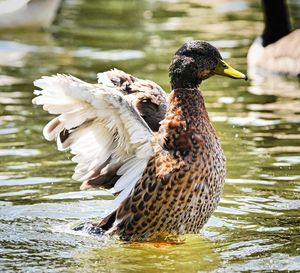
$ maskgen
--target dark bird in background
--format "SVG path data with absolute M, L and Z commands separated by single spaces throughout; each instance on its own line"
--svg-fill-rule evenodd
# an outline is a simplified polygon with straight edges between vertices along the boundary
M 249 75 L 262 75 L 273 74 L 284 75 L 292 77 L 300 77 L 300 29 L 292 31 L 291 30 L 287 6 L 284 0 L 263 0 L 264 20 L 265 27 L 262 35 L 257 38 L 251 46 L 248 52 L 248 71 Z
M 229 66 L 222 58 L 218 50 L 207 42 L 201 41 L 186 42 L 175 54 L 169 69 L 172 92 L 168 95 L 154 81 L 142 80 L 116 69 L 98 74 L 98 84 L 90 84 L 71 76 L 61 75 L 43 77 L 33 83 L 41 89 L 34 92 L 38 96 L 32 100 L 34 104 L 40 105 L 51 114 L 58 115 L 45 126 L 43 133 L 47 140 L 57 139 L 58 150 L 70 149 L 74 156 L 72 160 L 77 163 L 73 179 L 83 181 L 81 189 L 98 188 L 113 188 L 116 196 L 109 212 L 98 221 L 91 223 L 94 227 L 102 230 L 105 234 L 117 236 L 125 240 L 151 240 L 165 236 L 199 232 L 218 205 L 226 174 L 225 158 L 219 140 L 209 118 L 202 94 L 198 88 L 202 81 L 216 74 L 238 79 L 246 79 L 245 75 Z

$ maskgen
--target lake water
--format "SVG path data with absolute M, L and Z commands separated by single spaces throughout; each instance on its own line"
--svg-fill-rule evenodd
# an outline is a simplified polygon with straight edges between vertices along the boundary
M 246 72 L 246 56 L 248 47 L 263 28 L 261 9 L 256 1 L 225 1 L 167 0 L 163 1 L 139 0 L 113 0 L 107 1 L 85 0 L 69 0 L 64 2 L 54 25 L 46 32 L 28 30 L 0 31 L 0 268 L 1 272 L 268 272 L 300 272 L 300 94 L 299 81 L 280 78 L 271 78 L 260 81 L 239 81 L 216 76 L 201 85 L 212 121 L 219 134 L 227 158 L 228 172 L 224 193 L 219 207 L 200 234 L 187 236 L 182 244 L 174 245 L 140 244 L 129 244 L 107 240 L 72 231 L 72 226 L 82 221 L 99 216 L 110 204 L 112 196 L 104 191 L 80 192 L 80 183 L 71 180 L 74 165 L 70 160 L 70 154 L 58 152 L 54 143 L 47 142 L 42 136 L 42 128 L 51 117 L 39 107 L 34 107 L 31 103 L 33 87 L 32 81 L 42 76 L 57 73 L 69 73 L 90 82 L 95 82 L 95 73 L 116 67 L 142 78 L 147 78 L 157 82 L 168 92 L 169 86 L 167 69 L 172 55 L 183 42 L 190 39 L 208 40 L 220 49 L 224 58 L 237 69 Z M 295 0 L 291 5 L 295 25 L 299 27 L 299 4 Z

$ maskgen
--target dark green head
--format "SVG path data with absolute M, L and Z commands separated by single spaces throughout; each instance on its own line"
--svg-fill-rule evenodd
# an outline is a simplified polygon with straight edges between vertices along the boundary
M 169 74 L 171 82 L 172 89 L 179 88 L 194 88 L 198 86 L 202 81 L 216 74 L 230 77 L 240 79 L 246 79 L 246 76 L 240 72 L 232 68 L 222 59 L 221 55 L 217 49 L 213 46 L 205 41 L 192 41 L 185 43 L 182 47 L 178 49 L 174 56 L 169 69 Z

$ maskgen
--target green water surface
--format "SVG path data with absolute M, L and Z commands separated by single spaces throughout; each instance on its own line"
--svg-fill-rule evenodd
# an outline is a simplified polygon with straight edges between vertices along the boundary
M 216 76 L 201 84 L 209 113 L 220 138 L 227 158 L 228 172 L 225 188 L 219 207 L 200 234 L 187 236 L 184 242 L 178 245 L 130 244 L 109 241 L 72 231 L 71 227 L 78 222 L 99 216 L 107 209 L 113 197 L 104 191 L 80 192 L 80 183 L 71 180 L 74 165 L 70 160 L 71 154 L 58 152 L 55 143 L 50 143 L 42 138 L 42 128 L 51 117 L 42 109 L 31 104 L 33 87 L 32 81 L 42 76 L 57 73 L 68 73 L 90 82 L 96 82 L 96 73 L 116 67 L 139 77 L 153 80 L 169 92 L 168 67 L 172 55 L 183 42 L 192 39 L 207 40 L 220 49 L 223 56 L 232 65 L 243 72 L 247 70 L 246 58 L 248 47 L 263 28 L 261 10 L 258 1 L 226 1 L 166 0 L 162 1 L 140 0 L 66 0 L 63 4 L 54 24 L 49 31 L 23 30 L 0 31 L 0 272 L 229 272 L 300 272 L 300 94 L 299 81 L 280 78 L 270 78 L 259 81 L 239 81 Z M 299 25 L 299 2 L 290 2 L 295 26 Z

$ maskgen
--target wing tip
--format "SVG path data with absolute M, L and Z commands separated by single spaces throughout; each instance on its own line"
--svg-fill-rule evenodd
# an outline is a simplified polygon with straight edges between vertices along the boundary
M 44 128 L 43 130 L 43 134 L 46 140 L 50 141 L 55 139 L 55 136 L 56 138 L 58 134 L 63 128 L 63 123 L 58 119 L 60 118 L 56 117 L 49 122 L 47 124 Z
M 89 181 L 85 181 L 81 184 L 80 189 L 81 191 L 85 191 L 89 190 L 93 188 L 88 182 Z

